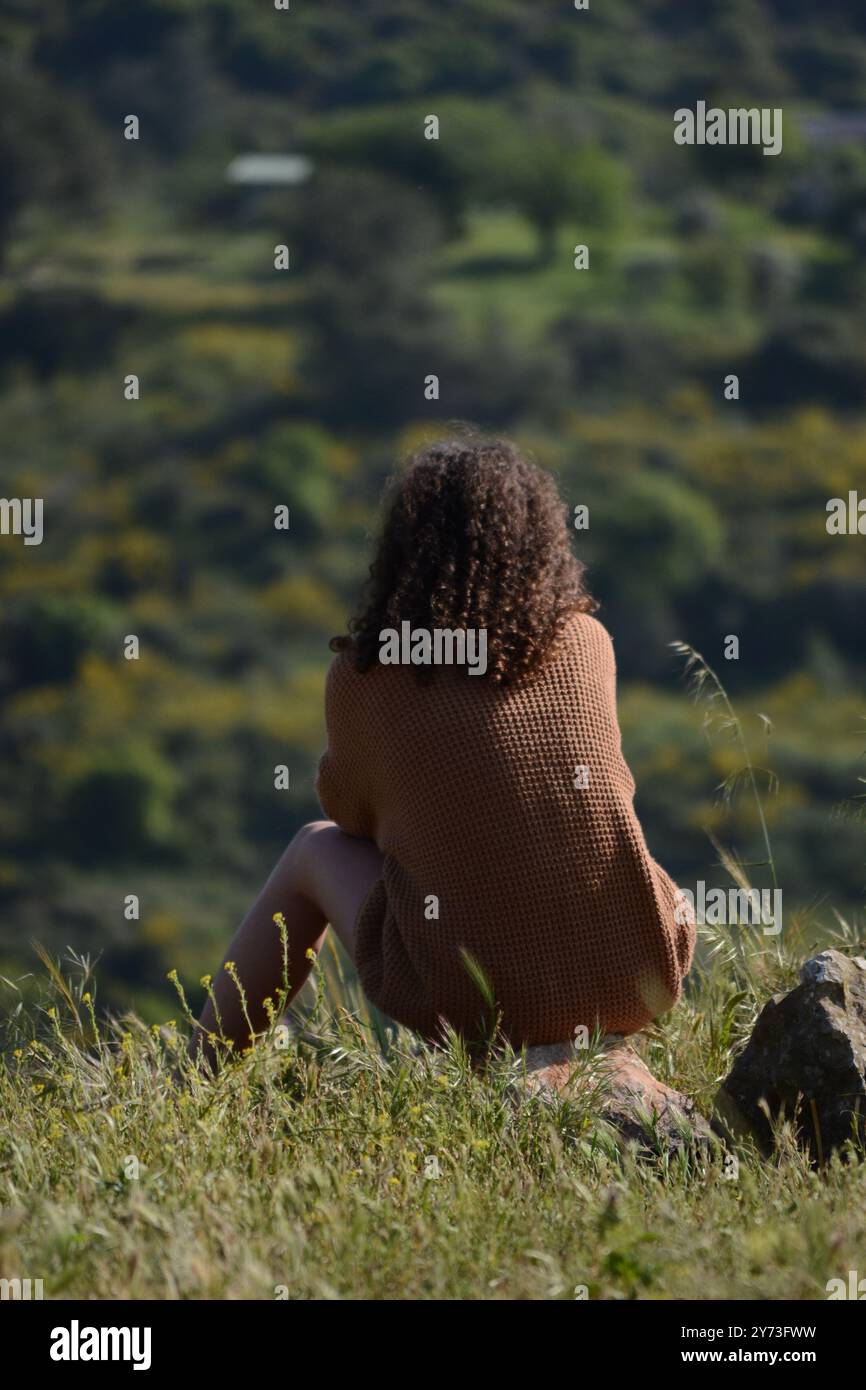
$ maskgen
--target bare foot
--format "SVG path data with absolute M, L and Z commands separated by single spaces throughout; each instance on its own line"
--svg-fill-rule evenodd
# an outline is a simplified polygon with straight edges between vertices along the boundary
M 585 1069 L 576 1065 L 581 1055 L 572 1042 L 527 1048 L 525 1053 L 526 1087 L 530 1094 L 556 1093 L 572 1097 L 579 1089 L 590 1088 L 598 1093 L 600 1114 L 625 1140 L 634 1140 L 643 1146 L 657 1147 L 659 1139 L 666 1148 L 674 1149 L 682 1145 L 684 1134 L 690 1129 L 702 1143 L 711 1142 L 711 1132 L 707 1123 L 687 1097 L 656 1078 L 625 1037 L 608 1034 L 602 1041 L 597 1067 Z

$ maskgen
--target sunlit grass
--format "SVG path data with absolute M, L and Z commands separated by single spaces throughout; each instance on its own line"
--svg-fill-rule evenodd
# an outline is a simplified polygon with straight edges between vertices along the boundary
M 46 1296 L 194 1298 L 313 1298 L 572 1298 L 580 1285 L 594 1298 L 823 1298 L 826 1281 L 858 1266 L 866 1233 L 866 1168 L 834 1160 L 817 1174 L 783 1134 L 778 1157 L 767 1163 L 748 1148 L 739 1152 L 739 1178 L 731 1181 L 719 1160 L 637 1161 L 619 1154 L 597 1123 L 590 1092 L 550 1104 L 512 1102 L 520 1059 L 500 1055 L 483 1076 L 471 1067 L 458 1044 L 434 1053 L 370 1013 L 336 949 L 321 960 L 295 1036 L 276 1030 L 251 1053 L 229 1062 L 216 1081 L 201 1080 L 184 1067 L 187 1032 L 182 1016 L 148 1028 L 132 1014 L 105 1025 L 99 1020 L 88 962 L 70 958 L 61 971 L 48 959 L 42 1000 L 16 1011 L 14 982 L 3 984 L 10 1015 L 0 1096 L 5 1122 L 0 1143 L 0 1266 L 4 1275 L 44 1279 Z M 794 927 L 780 952 L 747 928 L 738 947 L 718 930 L 680 1005 L 640 1043 L 650 1066 L 706 1107 L 767 995 L 791 982 L 806 941 Z M 855 936 L 836 933 L 840 949 L 855 950 Z

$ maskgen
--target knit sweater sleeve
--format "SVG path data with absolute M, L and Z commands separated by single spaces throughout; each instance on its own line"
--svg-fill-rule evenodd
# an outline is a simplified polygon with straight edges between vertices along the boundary
M 612 744 L 615 760 L 616 773 L 625 796 L 631 803 L 636 790 L 633 775 L 622 753 L 621 734 L 617 711 L 617 673 L 615 653 L 612 640 L 606 628 L 593 617 L 589 621 L 596 643 L 596 657 L 603 681 L 607 697 L 609 715 L 613 734 Z
M 338 653 L 327 674 L 325 697 L 325 717 L 328 745 L 319 762 L 316 783 L 316 792 L 324 814 L 349 835 L 375 839 L 375 818 L 372 806 L 369 776 L 370 761 L 365 747 L 364 724 L 357 688 L 358 676 L 348 653 Z
M 696 940 L 696 927 L 694 915 L 687 903 L 681 896 L 676 884 L 647 849 L 646 858 L 653 876 L 655 889 L 658 897 L 662 921 L 668 933 L 676 959 L 679 975 L 681 979 L 687 974 L 692 962 Z M 614 709 L 616 701 L 616 671 L 613 645 L 608 633 L 602 628 L 603 635 L 602 641 L 607 678 Z M 621 754 L 621 737 L 617 721 L 617 744 L 622 772 L 630 802 L 634 795 L 635 785 L 632 773 Z

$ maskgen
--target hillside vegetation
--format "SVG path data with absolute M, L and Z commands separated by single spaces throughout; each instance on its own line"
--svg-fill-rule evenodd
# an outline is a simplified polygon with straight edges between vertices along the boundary
M 864 745 L 864 538 L 826 534 L 826 501 L 863 486 L 866 156 L 859 136 L 819 137 L 814 120 L 861 109 L 866 93 L 866 22 L 845 4 L 735 3 L 613 2 L 584 13 L 505 0 L 274 9 L 251 0 L 142 0 L 133 7 L 59 0 L 47 8 L 8 4 L 0 20 L 7 105 L 0 126 L 0 165 L 7 193 L 0 222 L 0 410 L 5 495 L 45 497 L 46 535 L 40 548 L 4 536 L 0 550 L 0 954 L 6 975 L 19 982 L 34 964 L 28 942 L 100 954 L 101 1001 L 162 1020 L 168 968 L 195 986 L 295 827 L 312 816 L 328 638 L 343 627 L 364 570 L 380 485 L 407 449 L 463 418 L 511 435 L 557 473 L 568 508 L 587 505 L 591 525 L 574 536 L 616 643 L 624 739 L 652 852 L 683 884 L 719 875 L 710 834 L 752 866 L 765 858 L 754 802 L 735 793 L 741 750 L 704 732 L 668 644 L 682 638 L 703 652 L 735 696 L 763 788 L 787 915 L 860 911 L 864 830 L 857 812 Z M 674 146 L 672 110 L 698 100 L 779 105 L 785 113 L 784 153 Z M 296 188 L 242 188 L 225 177 L 238 153 L 301 152 L 314 175 Z M 590 270 L 574 270 L 574 245 L 589 246 Z M 740 400 L 723 398 L 726 374 L 740 376 Z M 274 506 L 290 508 L 290 530 L 273 529 Z M 273 269 L 278 244 L 290 247 L 290 271 Z M 422 138 L 428 114 L 439 116 L 440 140 Z M 140 660 L 123 659 L 127 635 L 139 637 Z M 290 790 L 274 790 L 276 766 L 289 767 Z M 139 116 L 140 139 L 123 139 L 128 114 Z M 739 660 L 723 659 L 727 635 L 739 636 Z M 439 400 L 424 399 L 428 374 L 440 377 Z M 139 377 L 140 399 L 124 398 L 128 374 Z

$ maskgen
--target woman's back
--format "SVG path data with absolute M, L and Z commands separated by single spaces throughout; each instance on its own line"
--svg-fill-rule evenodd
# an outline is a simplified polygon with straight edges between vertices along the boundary
M 528 682 L 504 686 L 442 666 L 423 684 L 411 666 L 374 666 L 360 673 L 348 648 L 335 659 L 329 675 L 327 705 L 329 748 L 321 761 L 318 788 L 325 813 L 350 834 L 373 838 L 384 855 L 382 876 L 361 908 L 357 923 L 356 960 L 364 991 L 384 1011 L 428 1035 L 436 1032 L 442 1017 L 470 1036 L 489 1027 L 491 1018 L 466 954 L 487 978 L 503 1033 L 515 1044 L 562 1041 L 580 1025 L 620 1033 L 634 1032 L 675 1002 L 694 944 L 692 925 L 676 923 L 675 886 L 649 855 L 633 809 L 634 783 L 620 751 L 612 644 L 606 630 L 586 612 L 570 617 L 559 645 Z

